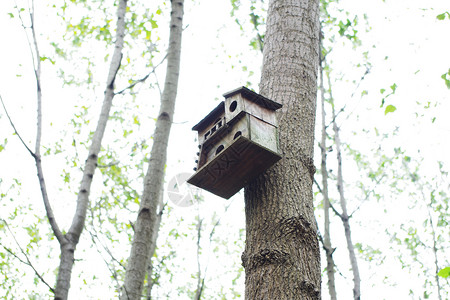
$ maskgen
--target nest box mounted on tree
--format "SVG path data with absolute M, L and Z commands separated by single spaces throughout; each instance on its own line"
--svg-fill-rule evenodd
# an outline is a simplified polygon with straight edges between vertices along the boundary
M 228 199 L 236 193 L 251 180 L 281 159 L 277 127 L 276 110 L 283 106 L 244 87 L 240 87 L 223 95 L 225 99 L 192 129 L 198 132 L 199 149 L 196 172 L 187 182 L 219 196 Z

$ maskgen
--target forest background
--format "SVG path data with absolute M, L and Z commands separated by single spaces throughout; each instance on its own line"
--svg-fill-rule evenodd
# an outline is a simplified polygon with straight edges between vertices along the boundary
M 450 17 L 446 1 L 347 1 L 321 1 L 323 42 L 327 61 L 323 63 L 327 134 L 327 157 L 331 204 L 337 213 L 331 212 L 331 234 L 338 298 L 351 299 L 353 285 L 351 268 L 339 213 L 336 153 L 332 124 L 334 119 L 340 128 L 344 185 L 361 279 L 362 296 L 368 299 L 444 299 L 448 298 L 449 250 L 448 209 L 450 161 L 448 157 L 450 65 L 449 48 Z M 94 179 L 86 228 L 78 245 L 70 292 L 72 298 L 101 299 L 117 297 L 123 279 L 145 166 L 148 161 L 154 125 L 159 106 L 160 84 L 164 77 L 170 7 L 168 1 L 155 3 L 129 3 L 125 49 L 121 68 L 115 82 L 117 91 L 124 91 L 116 96 L 99 159 L 99 168 Z M 89 141 L 99 112 L 108 61 L 112 56 L 115 7 L 100 1 L 49 2 L 35 5 L 35 19 L 43 71 L 43 164 L 56 217 L 62 229 L 69 226 Z M 231 2 L 193 1 L 186 3 L 179 88 L 166 170 L 166 182 L 180 173 L 192 173 L 196 149 L 196 135 L 190 129 L 223 99 L 221 94 L 243 85 L 257 90 L 262 55 L 259 40 L 263 41 L 266 1 Z M 240 259 L 245 237 L 242 191 L 227 201 L 205 192 L 196 191 L 194 204 L 188 207 L 176 206 L 164 192 L 165 205 L 154 261 L 152 297 L 190 299 L 198 295 L 199 281 L 204 280 L 201 299 L 234 298 L 243 297 L 244 277 Z M 5 111 L 0 109 L 0 275 L 0 298 L 48 298 L 51 293 L 41 278 L 53 287 L 59 251 L 48 225 L 41 199 L 34 163 L 13 130 Z M 22 24 L 29 26 L 28 1 L 2 1 L 0 27 L 6 46 L 1 47 L 0 95 L 15 126 L 26 144 L 34 147 L 36 116 L 36 87 L 29 47 Z M 318 108 L 316 141 L 316 217 L 321 233 L 324 218 L 320 163 L 321 112 Z M 328 298 L 324 255 L 322 297 Z M 149 73 L 148 79 L 128 88 Z M 332 106 L 338 116 L 332 119 Z

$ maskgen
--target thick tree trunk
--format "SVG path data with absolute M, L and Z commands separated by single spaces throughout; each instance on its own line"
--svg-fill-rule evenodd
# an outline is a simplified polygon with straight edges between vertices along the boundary
M 121 62 L 125 27 L 125 20 L 124 20 L 127 4 L 127 0 L 121 0 L 119 4 L 117 15 L 117 23 L 115 47 L 110 66 L 108 77 L 106 83 L 105 95 L 100 115 L 87 158 L 78 195 L 76 211 L 70 229 L 60 242 L 61 255 L 60 259 L 60 263 L 55 292 L 55 299 L 67 299 L 70 285 L 71 274 L 74 262 L 74 253 L 82 231 L 84 227 L 89 198 L 90 189 L 96 167 L 97 167 L 98 154 L 101 148 L 101 143 L 109 116 L 110 110 L 114 96 L 114 81 Z
M 246 299 L 319 299 L 321 278 L 320 263 L 320 255 L 313 209 L 312 183 L 315 170 L 313 162 L 314 134 L 318 64 L 319 58 L 319 8 L 317 0 L 272 0 L 269 4 L 260 89 L 261 94 L 284 105 L 278 115 L 280 142 L 283 159 L 248 185 L 245 189 L 246 237 L 246 247 L 242 257 L 243 265 L 246 271 L 245 290 Z
M 328 192 L 328 181 L 327 158 L 327 148 L 326 144 L 327 136 L 325 120 L 326 115 L 325 110 L 325 91 L 323 77 L 323 65 L 324 61 L 321 54 L 320 69 L 320 80 L 321 102 L 321 108 L 322 118 L 321 123 L 322 127 L 320 148 L 321 150 L 321 163 L 322 185 L 323 204 L 324 214 L 324 223 L 323 246 L 326 255 L 327 263 L 326 272 L 327 270 L 328 288 L 331 300 L 336 300 L 337 298 L 335 283 L 335 278 L 334 261 L 332 256 L 334 251 L 331 244 L 330 229 L 330 220 L 329 216 L 330 204 Z
M 178 83 L 180 62 L 182 30 L 183 8 L 183 0 L 172 0 L 172 9 L 170 27 L 169 46 L 167 58 L 167 70 L 164 89 L 162 94 L 160 111 L 157 120 L 153 140 L 153 144 L 147 173 L 144 182 L 144 189 L 137 220 L 135 224 L 135 233 L 126 272 L 125 281 L 122 292 L 121 300 L 141 298 L 145 275 L 149 259 L 149 255 L 155 233 L 155 224 L 157 220 L 156 209 L 162 188 L 164 176 L 164 169 L 166 161 L 168 141 L 173 118 Z
M 348 213 L 347 208 L 346 199 L 344 195 L 343 183 L 342 166 L 342 160 L 340 143 L 339 130 L 336 123 L 336 118 L 335 111 L 333 103 L 332 107 L 333 129 L 335 134 L 334 138 L 336 149 L 337 154 L 338 168 L 337 185 L 340 197 L 340 201 L 342 212 L 340 216 L 343 223 L 344 229 L 351 266 L 352 267 L 354 286 L 353 291 L 354 299 L 359 300 L 361 292 L 360 289 L 360 278 L 358 265 L 355 252 L 354 247 L 351 236 L 351 232 Z

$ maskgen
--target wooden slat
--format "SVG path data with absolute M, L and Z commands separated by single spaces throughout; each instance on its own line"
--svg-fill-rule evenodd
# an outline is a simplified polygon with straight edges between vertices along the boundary
M 244 136 L 240 136 L 230 145 L 194 174 L 187 182 L 210 192 L 223 198 L 228 199 L 236 193 L 251 180 L 277 162 L 282 157 L 278 154 L 253 142 Z

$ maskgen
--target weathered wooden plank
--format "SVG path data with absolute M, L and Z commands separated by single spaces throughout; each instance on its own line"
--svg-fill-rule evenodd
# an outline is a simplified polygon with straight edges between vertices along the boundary
M 281 159 L 281 155 L 266 148 L 258 144 L 243 136 L 239 136 L 234 142 L 222 151 L 209 162 L 197 171 L 187 182 L 210 192 L 221 197 L 228 199 L 236 193 L 251 180 Z

